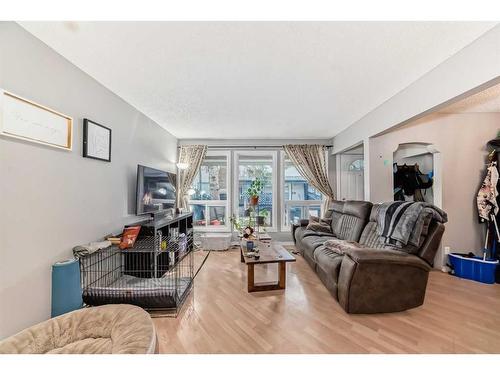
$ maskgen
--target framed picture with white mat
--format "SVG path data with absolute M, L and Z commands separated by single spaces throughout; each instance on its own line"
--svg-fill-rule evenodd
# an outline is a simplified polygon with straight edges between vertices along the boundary
M 111 129 L 88 119 L 84 119 L 83 124 L 83 157 L 95 159 L 103 161 L 111 162 Z

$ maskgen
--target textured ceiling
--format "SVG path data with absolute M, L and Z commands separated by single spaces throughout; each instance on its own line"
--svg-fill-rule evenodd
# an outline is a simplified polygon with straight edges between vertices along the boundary
M 179 138 L 325 138 L 332 137 L 359 119 L 493 27 L 495 23 L 453 22 L 70 22 L 21 22 L 22 26 L 94 78 Z
M 500 113 L 500 83 L 476 94 L 470 96 L 440 110 L 439 113 L 464 113 L 491 112 Z

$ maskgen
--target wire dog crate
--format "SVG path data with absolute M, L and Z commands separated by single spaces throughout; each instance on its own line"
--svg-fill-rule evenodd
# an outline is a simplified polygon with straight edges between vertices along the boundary
M 192 214 L 178 216 L 174 219 L 153 222 L 141 226 L 141 230 L 133 248 L 122 250 L 115 246 L 100 250 L 80 258 L 80 264 L 83 300 L 88 305 L 95 306 L 99 305 L 124 303 L 137 305 L 151 312 L 176 316 L 185 300 L 193 288 L 193 241 Z

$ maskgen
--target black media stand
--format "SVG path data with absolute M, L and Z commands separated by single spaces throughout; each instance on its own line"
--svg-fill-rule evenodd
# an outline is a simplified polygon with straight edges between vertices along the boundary
M 161 277 L 193 250 L 193 226 L 192 213 L 185 214 L 176 214 L 172 216 L 157 215 L 151 218 L 154 220 L 146 220 L 127 226 L 141 225 L 141 231 L 137 240 L 133 248 L 124 250 L 126 274 L 138 277 L 148 278 L 149 277 L 155 278 Z

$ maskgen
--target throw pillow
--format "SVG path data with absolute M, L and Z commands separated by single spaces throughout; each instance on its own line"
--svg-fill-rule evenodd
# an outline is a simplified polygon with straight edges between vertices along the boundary
M 319 217 L 310 215 L 309 218 L 309 222 L 319 222 L 320 220 L 320 218 Z
M 332 220 L 331 218 L 321 218 L 320 221 L 320 223 L 325 224 L 331 226 Z
M 313 221 L 309 223 L 306 229 L 309 230 L 318 231 L 316 232 L 332 233 L 331 230 L 331 226 L 328 224 L 321 222 L 315 222 Z
M 334 213 L 333 209 L 329 209 L 325 212 L 324 217 L 326 219 L 331 219 L 333 215 L 333 211 Z

